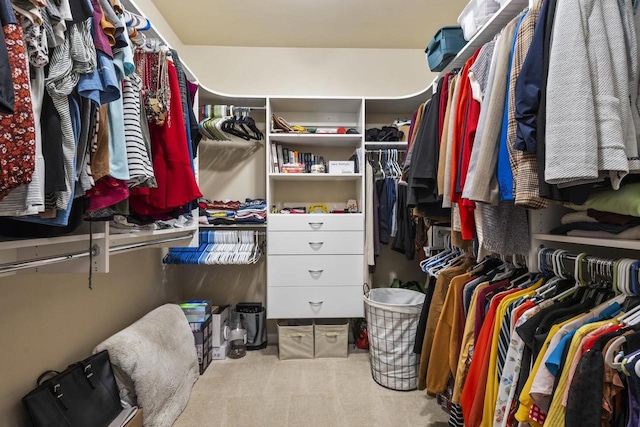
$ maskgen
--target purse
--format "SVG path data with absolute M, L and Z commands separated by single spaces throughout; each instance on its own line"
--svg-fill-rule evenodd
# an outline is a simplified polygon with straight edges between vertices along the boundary
M 106 350 L 91 356 L 83 361 L 72 364 L 64 372 L 48 371 L 40 376 L 37 381 L 38 386 L 23 398 L 22 402 L 30 417 L 34 427 L 97 427 L 108 426 L 118 415 L 122 411 L 117 384 L 115 380 L 107 351 Z M 53 372 L 54 376 L 45 380 Z

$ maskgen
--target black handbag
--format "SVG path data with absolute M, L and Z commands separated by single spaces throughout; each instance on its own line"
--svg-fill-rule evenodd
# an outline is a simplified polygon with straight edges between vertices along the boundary
M 38 387 L 26 395 L 21 401 L 29 414 L 34 427 L 97 427 L 108 426 L 118 415 L 122 411 L 117 384 L 115 380 L 107 351 L 105 350 L 77 363 L 70 365 L 64 372 L 47 371 L 38 378 Z M 43 380 L 52 373 L 56 373 L 53 377 Z

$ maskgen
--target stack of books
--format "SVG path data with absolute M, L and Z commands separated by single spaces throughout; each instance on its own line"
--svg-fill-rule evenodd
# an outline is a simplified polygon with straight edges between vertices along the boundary
M 279 144 L 274 144 L 271 146 L 272 166 L 272 172 L 277 173 L 290 173 L 291 169 L 283 167 L 286 165 L 300 165 L 299 173 L 311 173 L 311 166 L 316 165 L 325 165 L 324 157 L 311 153 L 306 153 L 286 148 Z

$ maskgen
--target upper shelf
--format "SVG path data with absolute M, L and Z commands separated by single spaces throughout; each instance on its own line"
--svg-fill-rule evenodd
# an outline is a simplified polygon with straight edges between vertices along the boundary
M 365 98 L 365 111 L 367 115 L 372 114 L 402 114 L 409 115 L 413 113 L 421 103 L 425 102 L 431 97 L 433 88 L 431 84 L 430 86 L 421 92 L 407 97 L 393 98 L 387 98 L 383 97 L 377 98 Z
M 363 175 L 360 173 L 347 174 L 333 173 L 283 173 L 270 173 L 269 176 L 272 180 L 305 181 L 354 181 L 360 179 Z
M 314 134 L 294 133 L 270 133 L 269 137 L 272 142 L 292 143 L 301 145 L 328 146 L 358 146 L 362 141 L 362 135 L 358 134 L 326 134 L 318 133 Z
M 368 149 L 406 149 L 408 145 L 408 141 L 387 142 L 369 141 L 365 141 L 365 148 Z
M 636 240 L 632 240 L 604 239 L 583 237 L 537 233 L 536 233 L 531 235 L 533 239 L 542 241 L 582 245 L 602 247 L 609 247 L 623 249 L 640 250 L 640 241 Z
M 530 0 L 511 0 L 504 3 L 502 6 L 489 20 L 467 43 L 439 74 L 437 78 L 434 80 L 434 84 L 444 75 L 454 69 L 463 67 L 465 63 L 474 53 L 479 48 L 491 40 L 515 17 L 528 6 Z
M 334 98 L 294 97 L 280 98 L 274 97 L 269 99 L 270 107 L 272 112 L 277 114 L 283 112 L 312 113 L 320 113 L 324 112 L 339 113 L 358 113 L 362 105 L 362 98 Z

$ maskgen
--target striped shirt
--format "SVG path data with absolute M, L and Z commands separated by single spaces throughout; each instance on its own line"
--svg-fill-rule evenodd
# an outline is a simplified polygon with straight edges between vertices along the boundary
M 146 120 L 141 110 L 141 79 L 135 72 L 123 79 L 123 98 L 124 120 L 124 130 L 126 143 L 127 157 L 130 178 L 128 182 L 130 187 L 157 187 L 149 150 L 150 143 L 146 143 L 141 124 L 141 120 Z

